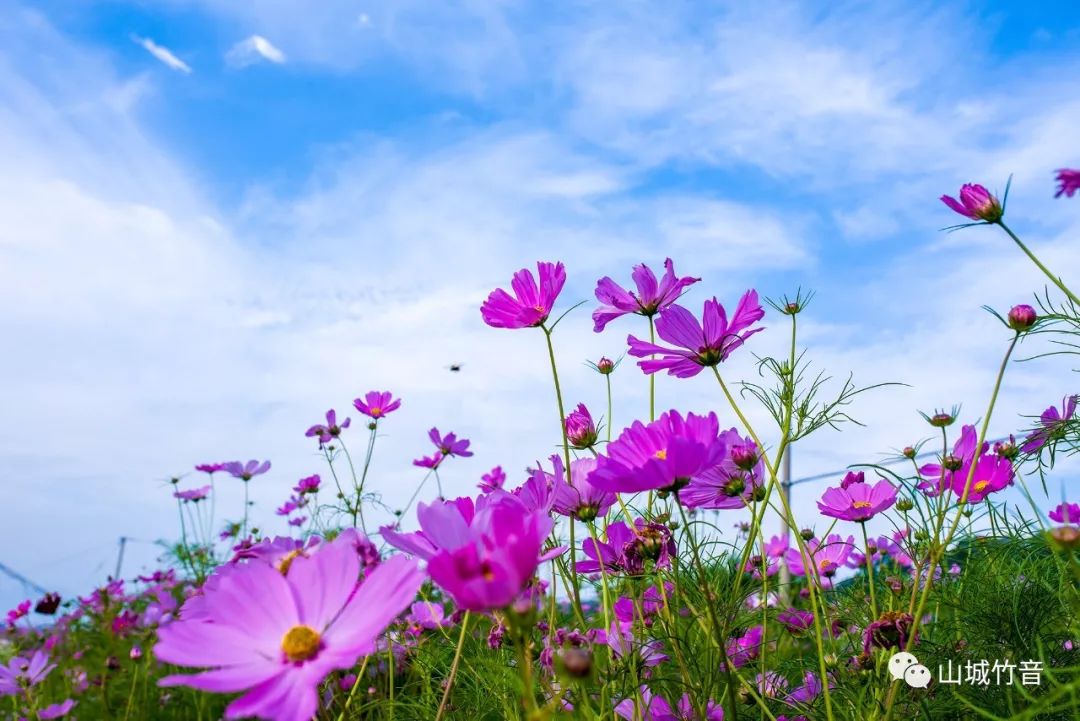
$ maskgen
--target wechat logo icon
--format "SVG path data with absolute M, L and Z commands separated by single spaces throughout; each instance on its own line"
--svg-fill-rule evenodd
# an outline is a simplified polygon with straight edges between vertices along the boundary
M 904 680 L 911 688 L 925 688 L 930 684 L 931 678 L 930 670 L 925 666 L 920 664 L 913 654 L 905 652 L 898 652 L 891 657 L 888 664 L 890 674 L 897 680 Z

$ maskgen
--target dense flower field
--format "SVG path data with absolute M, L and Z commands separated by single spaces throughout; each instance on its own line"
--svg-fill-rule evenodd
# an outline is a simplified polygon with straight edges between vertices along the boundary
M 596 283 L 595 332 L 628 332 L 626 358 L 592 363 L 607 394 L 606 412 L 567 404 L 559 384 L 556 330 L 573 309 L 558 307 L 567 272 L 562 262 L 541 262 L 490 293 L 479 313 L 490 327 L 543 335 L 550 363 L 561 451 L 513 480 L 497 465 L 482 477 L 473 497 L 442 498 L 440 469 L 472 454 L 468 440 L 432 427 L 430 453 L 412 462 L 424 477 L 395 524 L 373 528 L 378 475 L 369 471 L 380 431 L 408 408 L 391 392 L 372 391 L 354 401 L 352 418 L 334 409 L 305 432 L 325 457 L 327 469 L 299 480 L 277 511 L 296 530 L 291 537 L 263 537 L 244 511 L 221 527 L 215 485 L 258 483 L 271 461 L 201 463 L 206 485 L 174 489 L 180 536 L 159 572 L 113 581 L 77 599 L 48 594 L 9 611 L 0 659 L 0 714 L 16 719 L 436 719 L 620 719 L 650 721 L 761 719 L 1070 719 L 1080 716 L 1080 505 L 1050 498 L 1045 480 L 1059 458 L 1080 448 L 1077 395 L 1067 393 L 1007 440 L 987 437 L 999 389 L 1019 342 L 1032 334 L 1051 334 L 1065 354 L 1080 349 L 1080 298 L 1005 224 L 1005 203 L 979 185 L 964 185 L 958 197 L 941 199 L 970 225 L 986 225 L 1004 233 L 1048 278 L 1045 293 L 1001 313 L 1001 364 L 982 413 L 963 418 L 957 409 L 925 413 L 928 439 L 899 451 L 902 465 L 856 465 L 819 497 L 817 531 L 798 526 L 779 479 L 784 451 L 824 427 L 843 427 L 852 398 L 868 389 L 845 384 L 834 394 L 806 373 L 798 329 L 810 295 L 765 300 L 749 289 L 728 306 L 710 297 L 697 313 L 679 298 L 703 279 L 679 275 L 669 258 L 659 274 L 644 263 L 633 268 L 630 285 L 605 276 Z M 652 385 L 656 374 L 715 378 L 716 411 L 701 415 L 664 408 Z M 621 429 L 612 428 L 612 374 L 640 373 L 650 387 L 650 414 Z M 790 335 L 790 351 L 782 358 L 760 358 L 753 382 L 729 378 L 725 360 L 749 352 L 768 312 L 771 331 Z M 734 540 L 716 530 L 727 511 L 749 511 Z M 1080 191 L 1080 171 L 1061 170 L 1059 197 Z M 762 404 L 773 423 L 755 428 L 746 418 L 748 403 Z M 1012 487 L 1028 505 L 1005 507 L 999 497 Z M 789 532 L 771 536 L 763 529 L 777 513 Z M 348 447 L 366 432 L 366 451 L 353 456 Z

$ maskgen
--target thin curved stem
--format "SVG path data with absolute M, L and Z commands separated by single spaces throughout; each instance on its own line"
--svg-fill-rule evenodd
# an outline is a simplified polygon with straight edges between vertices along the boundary
M 1048 279 L 1066 295 L 1073 304 L 1080 306 L 1080 300 L 1063 282 L 1060 278 L 1054 275 L 1004 222 L 999 221 L 998 223 L 1002 228 L 1012 239 L 1016 244 L 1041 271 L 1046 275 Z
M 460 661 L 470 615 L 467 610 L 462 620 L 461 629 L 452 664 L 445 689 L 434 721 L 440 721 L 445 711 L 447 703 L 449 699 Z

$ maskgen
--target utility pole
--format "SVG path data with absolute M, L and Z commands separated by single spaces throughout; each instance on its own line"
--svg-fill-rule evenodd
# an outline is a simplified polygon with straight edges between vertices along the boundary
M 784 501 L 784 507 L 790 509 L 791 493 L 791 445 L 785 447 L 784 454 L 781 461 L 780 486 Z M 781 558 L 779 562 L 779 596 L 781 605 L 785 608 L 790 605 L 790 591 L 791 575 L 785 559 Z M 790 530 L 786 517 L 783 521 L 782 537 L 790 542 Z
M 119 538 L 119 546 L 118 555 L 115 572 L 112 579 L 116 580 L 120 578 L 120 577 L 127 539 L 126 535 Z

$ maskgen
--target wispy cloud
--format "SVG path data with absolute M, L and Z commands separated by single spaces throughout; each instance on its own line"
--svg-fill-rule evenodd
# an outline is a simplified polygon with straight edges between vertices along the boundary
M 234 45 L 225 55 L 226 64 L 239 68 L 266 61 L 276 64 L 283 64 L 286 60 L 285 54 L 268 40 L 260 35 L 252 35 Z
M 169 49 L 156 43 L 151 38 L 143 38 L 133 35 L 132 39 L 165 65 L 174 70 L 186 74 L 190 74 L 193 72 L 191 67 L 185 62 L 178 57 Z

